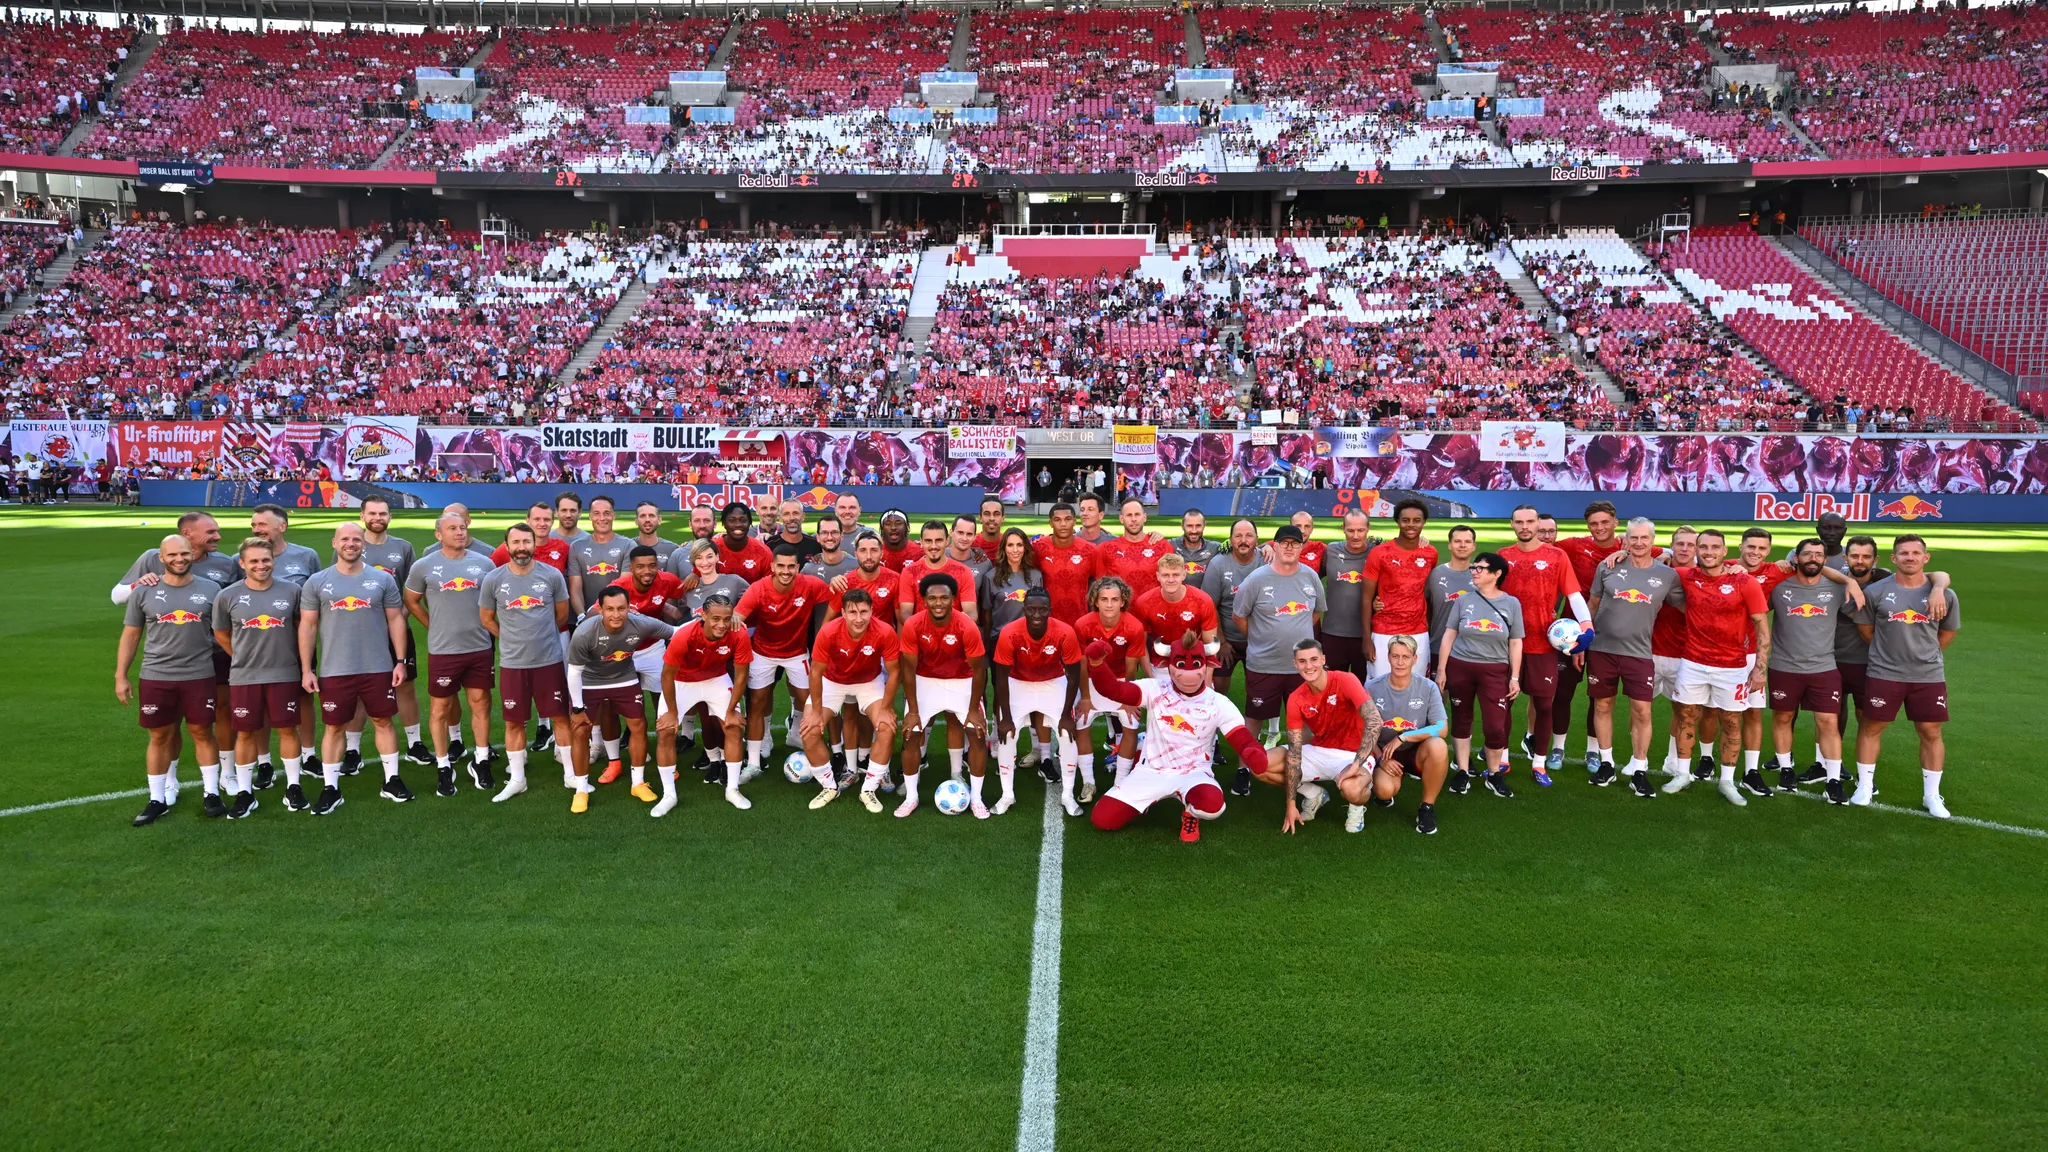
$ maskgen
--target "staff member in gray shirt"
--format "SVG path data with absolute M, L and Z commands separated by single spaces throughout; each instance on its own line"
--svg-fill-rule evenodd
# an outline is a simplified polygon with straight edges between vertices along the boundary
M 1315 571 L 1299 563 L 1305 534 L 1292 524 L 1277 529 L 1272 542 L 1273 562 L 1247 575 L 1238 587 L 1232 609 L 1235 624 L 1245 637 L 1247 718 L 1266 722 L 1267 737 L 1276 736 L 1288 696 L 1302 683 L 1294 664 L 1295 645 L 1301 640 L 1312 639 L 1328 605 L 1323 583 Z
M 1243 661 L 1246 638 L 1232 613 L 1238 592 L 1246 577 L 1264 565 L 1264 560 L 1258 555 L 1259 539 L 1257 526 L 1250 519 L 1240 519 L 1232 524 L 1229 549 L 1210 558 L 1201 579 L 1200 588 L 1218 607 L 1222 643 L 1221 664 L 1214 677 L 1217 689 L 1227 693 L 1231 670 Z
M 225 815 L 226 809 L 218 797 L 218 752 L 213 733 L 216 706 L 215 645 L 209 626 L 212 605 L 221 588 L 211 581 L 190 574 L 196 551 L 183 534 L 166 536 L 158 548 L 164 573 L 156 584 L 136 590 L 127 603 L 114 676 L 115 695 L 121 703 L 137 702 L 140 726 L 149 734 L 145 758 L 150 800 L 132 822 L 137 827 L 155 822 L 176 800 L 168 770 L 179 745 L 181 720 L 190 734 L 212 797 L 208 815 Z M 139 650 L 143 658 L 139 693 L 127 674 Z
M 286 541 L 290 513 L 281 505 L 268 503 L 255 506 L 251 512 L 251 532 L 271 542 L 274 561 L 273 578 L 296 587 L 302 586 L 311 575 L 323 568 L 323 563 L 315 549 Z M 301 698 L 299 729 L 300 745 L 303 751 L 302 770 L 310 770 L 318 748 L 314 738 L 314 714 L 313 697 L 309 692 Z
M 402 592 L 409 614 L 427 627 L 428 659 L 429 732 L 437 768 L 437 791 L 443 796 L 455 793 L 454 761 L 463 759 L 459 735 L 461 715 L 458 695 L 468 700 L 474 754 L 468 769 L 474 787 L 485 791 L 495 786 L 490 767 L 489 716 L 490 691 L 494 680 L 492 637 L 481 624 L 480 610 L 482 582 L 495 568 L 487 555 L 478 555 L 471 547 L 468 526 L 460 515 L 444 513 L 435 526 L 439 547 L 411 566 Z
M 1640 517 L 1631 520 L 1623 539 L 1623 560 L 1596 568 L 1591 590 L 1595 635 L 1588 652 L 1573 659 L 1584 668 L 1587 693 L 1595 711 L 1589 747 L 1597 747 L 1600 761 L 1589 782 L 1604 787 L 1616 778 L 1613 718 L 1615 700 L 1624 693 L 1628 698 L 1631 757 L 1624 771 L 1636 796 L 1652 799 L 1657 792 L 1649 780 L 1647 760 L 1653 737 L 1652 707 L 1656 692 L 1656 676 L 1651 644 L 1656 621 L 1666 601 L 1680 594 L 1676 570 L 1658 561 L 1654 522 Z
M 359 516 L 365 532 L 364 563 L 388 575 L 402 591 L 416 557 L 414 547 L 408 539 L 390 534 L 391 514 L 388 501 L 379 495 L 364 498 Z M 404 644 L 396 655 L 405 680 L 397 688 L 398 722 L 405 732 L 401 743 L 406 760 L 423 765 L 432 762 L 431 754 L 422 738 L 420 711 L 415 684 L 418 676 L 416 641 L 406 623 Z M 360 735 L 365 719 L 360 710 L 346 728 L 349 747 L 343 764 L 360 764 Z
M 396 691 L 405 675 L 394 654 L 403 649 L 405 628 L 402 596 L 391 577 L 363 562 L 366 534 L 360 524 L 341 524 L 332 538 L 337 562 L 308 578 L 301 592 L 298 632 L 302 689 L 319 694 L 324 725 L 320 749 L 324 789 L 312 809 L 317 816 L 329 814 L 343 803 L 339 786 L 345 744 L 343 726 L 361 709 L 368 713 L 385 775 L 380 794 L 397 803 L 409 802 L 414 797 L 399 775 L 398 734 L 391 721 L 397 710 Z
M 1475 591 L 1458 599 L 1439 642 L 1435 679 L 1451 706 L 1451 732 L 1456 762 L 1449 774 L 1448 788 L 1455 794 L 1464 794 L 1470 786 L 1468 768 L 1474 707 L 1479 710 L 1485 744 L 1484 785 L 1501 798 L 1513 797 L 1506 783 L 1506 745 L 1511 701 L 1519 694 L 1524 624 L 1520 601 L 1500 588 L 1509 566 L 1498 553 L 1487 552 L 1475 557 L 1471 569 Z
M 1841 775 L 1840 725 L 1841 682 L 1834 658 L 1837 624 L 1849 608 L 1845 593 L 1835 584 L 1820 577 L 1827 560 L 1822 541 L 1815 536 L 1796 543 L 1791 554 L 1792 574 L 1773 588 L 1769 596 L 1772 644 L 1767 667 L 1768 701 L 1773 713 L 1773 740 L 1782 789 L 1792 790 L 1798 787 L 1798 772 L 1793 763 L 1792 740 L 1797 713 L 1803 708 L 1814 715 L 1829 802 L 1836 804 L 1847 802 Z
M 647 546 L 655 549 L 662 570 L 669 570 L 669 558 L 678 547 L 678 543 L 658 536 L 663 518 L 659 507 L 651 501 L 641 501 L 635 508 L 635 522 L 637 533 L 632 542 L 637 546 Z
M 560 630 L 568 624 L 571 611 L 569 589 L 560 571 L 535 561 L 536 535 L 533 527 L 521 522 L 507 530 L 505 545 L 509 561 L 487 574 L 480 590 L 480 619 L 483 627 L 500 641 L 500 703 L 504 717 L 509 780 L 493 800 L 500 803 L 527 790 L 526 766 L 528 743 L 524 724 L 533 712 L 555 723 L 557 732 L 568 732 L 569 705 Z M 576 789 L 571 811 L 581 812 L 587 808 L 586 784 L 574 777 L 558 745 L 555 757 L 563 764 L 565 786 Z
M 598 613 L 579 622 L 570 642 L 565 672 L 576 739 L 569 743 L 579 776 L 589 776 L 588 737 L 593 727 L 588 712 L 592 707 L 612 712 L 628 731 L 632 768 L 631 795 L 651 805 L 659 799 L 645 781 L 647 748 L 643 684 L 634 656 L 643 649 L 666 642 L 676 630 L 670 624 L 630 611 L 628 592 L 622 587 L 607 587 L 597 598 Z M 620 745 L 616 737 L 604 739 L 603 748 L 610 760 L 606 778 L 617 779 Z
M 297 646 L 300 588 L 273 580 L 273 561 L 268 541 L 252 536 L 237 551 L 246 579 L 229 584 L 213 604 L 212 625 L 217 645 L 230 656 L 230 710 L 235 739 L 236 802 L 229 816 L 242 819 L 256 807 L 252 792 L 269 788 L 274 770 L 266 761 L 259 766 L 258 753 L 268 751 L 271 731 L 275 731 L 287 771 L 286 809 L 300 812 L 310 806 L 302 791 L 298 723 L 301 711 L 300 660 Z
M 1961 624 L 1960 598 L 1951 589 L 1947 593 L 1946 613 L 1937 621 L 1930 600 L 1937 592 L 1925 569 L 1930 557 L 1924 538 L 1914 533 L 1895 537 L 1893 556 L 1894 575 L 1866 588 L 1866 603 L 1857 616 L 1859 632 L 1871 648 L 1866 680 L 1867 701 L 1859 711 L 1856 750 L 1858 782 L 1849 804 L 1868 806 L 1874 795 L 1875 764 L 1885 728 L 1896 718 L 1902 705 L 1918 734 L 1923 780 L 1923 807 L 1937 819 L 1950 817 L 1939 791 L 1946 753 L 1942 727 L 1948 720 L 1944 654 Z
M 1443 636 L 1451 607 L 1459 598 L 1473 590 L 1470 568 L 1477 550 L 1475 529 L 1467 525 L 1456 525 L 1447 534 L 1446 546 L 1450 559 L 1435 566 L 1424 589 L 1430 612 L 1430 635 L 1434 638 Z

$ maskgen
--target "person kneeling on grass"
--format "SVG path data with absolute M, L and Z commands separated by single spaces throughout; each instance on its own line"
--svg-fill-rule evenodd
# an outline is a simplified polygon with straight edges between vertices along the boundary
M 1105 640 L 1092 641 L 1085 650 L 1093 692 L 1102 700 L 1146 711 L 1146 737 L 1139 762 L 1096 803 L 1089 816 L 1096 827 L 1109 832 L 1123 827 L 1156 802 L 1172 795 L 1183 802 L 1181 838 L 1186 843 L 1200 840 L 1200 821 L 1220 817 L 1225 807 L 1224 794 L 1214 775 L 1215 738 L 1220 732 L 1256 776 L 1268 771 L 1267 753 L 1248 730 L 1237 706 L 1210 685 L 1210 670 L 1217 663 L 1192 630 L 1172 645 L 1156 645 L 1155 650 L 1168 671 L 1167 679 L 1124 680 L 1106 661 L 1113 649 Z

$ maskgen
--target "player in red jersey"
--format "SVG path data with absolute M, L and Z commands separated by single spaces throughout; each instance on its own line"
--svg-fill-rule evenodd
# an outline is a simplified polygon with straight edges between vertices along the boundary
M 999 497 L 988 495 L 983 498 L 979 507 L 979 534 L 973 539 L 972 550 L 988 563 L 993 563 L 1001 558 L 1002 540 L 1005 522 L 1005 506 Z
M 1768 604 L 1756 580 L 1728 564 L 1725 535 L 1711 528 L 1697 535 L 1698 564 L 1679 571 L 1680 587 L 1672 594 L 1683 599 L 1687 630 L 1685 652 L 1679 667 L 1674 700 L 1680 707 L 1676 725 L 1680 763 L 1689 760 L 1703 709 L 1718 711 L 1723 733 L 1739 733 L 1751 694 L 1764 695 L 1766 674 L 1755 658 L 1759 652 L 1767 664 L 1770 644 Z M 1736 784 L 1736 744 L 1723 738 L 1720 749 L 1721 792 L 1733 805 L 1747 804 Z M 1693 781 L 1690 773 L 1680 772 L 1662 788 L 1667 794 L 1681 791 Z
M 856 564 L 855 568 L 833 579 L 827 587 L 833 601 L 828 606 L 827 619 L 839 611 L 839 604 L 846 591 L 860 590 L 869 594 L 877 617 L 886 621 L 899 619 L 896 608 L 900 586 L 899 574 L 887 568 L 883 561 L 885 549 L 879 538 L 872 533 L 860 536 L 853 548 Z
M 1004 626 L 998 634 L 993 655 L 993 678 L 997 715 L 997 757 L 1002 794 L 994 811 L 1000 815 L 1014 803 L 1014 776 L 1017 760 L 1017 734 L 1020 727 L 1035 722 L 1040 745 L 1057 745 L 1064 799 L 1069 815 L 1080 813 L 1072 798 L 1078 766 L 1078 750 L 1073 731 L 1073 718 L 1082 681 L 1080 644 L 1073 627 L 1050 617 L 1050 597 L 1041 586 L 1025 591 L 1021 617 Z
M 981 798 L 986 762 L 984 698 L 986 683 L 986 647 L 978 627 L 954 610 L 958 582 L 946 573 L 932 573 L 921 579 L 919 591 L 926 609 L 910 617 L 901 633 L 906 702 L 902 761 L 904 799 L 894 813 L 898 818 L 910 816 L 919 805 L 918 780 L 923 763 L 927 730 L 940 716 L 951 715 L 946 736 L 953 778 L 962 779 L 963 761 L 971 777 L 971 811 L 980 820 L 990 815 Z
M 628 555 L 627 572 L 613 582 L 613 586 L 622 588 L 627 592 L 630 611 L 673 625 L 684 622 L 684 590 L 681 578 L 662 568 L 662 559 L 657 549 L 648 545 L 636 545 Z M 636 651 L 634 662 L 641 679 L 643 691 L 659 694 L 661 662 L 665 646 L 654 644 Z M 598 611 L 594 603 L 588 614 Z
M 1032 541 L 1033 554 L 1051 599 L 1053 617 L 1075 626 L 1088 611 L 1087 594 L 1095 579 L 1102 574 L 1095 547 L 1077 538 L 1075 509 L 1070 505 L 1062 503 L 1053 505 L 1049 516 L 1050 534 Z
M 1124 658 L 1123 676 L 1136 676 L 1147 670 L 1146 630 L 1136 616 L 1126 611 L 1130 601 L 1129 587 L 1117 576 L 1104 576 L 1096 581 L 1087 595 L 1091 611 L 1074 626 L 1078 640 L 1084 646 L 1099 640 L 1109 645 L 1111 650 Z M 1082 700 L 1076 731 L 1080 777 L 1079 803 L 1090 803 L 1096 795 L 1093 726 L 1096 717 L 1108 717 L 1111 742 L 1115 749 L 1115 771 L 1118 781 L 1129 771 L 1137 754 L 1135 718 L 1117 709 L 1103 706 L 1090 697 Z M 1069 797 L 1069 814 L 1079 814 Z
M 1652 658 L 1655 674 L 1655 694 L 1671 701 L 1672 715 L 1669 730 L 1667 756 L 1662 768 L 1668 776 L 1688 770 L 1678 758 L 1676 733 L 1678 706 L 1675 701 L 1676 678 L 1679 663 L 1683 656 L 1686 634 L 1684 610 L 1668 600 L 1660 607 L 1652 632 Z M 1697 529 L 1682 525 L 1672 531 L 1669 548 L 1665 552 L 1665 561 L 1676 570 L 1691 567 L 1696 563 Z
M 873 766 L 860 793 L 861 803 L 872 813 L 881 813 L 882 805 L 875 793 L 886 772 L 897 725 L 893 705 L 900 688 L 901 642 L 895 629 L 875 618 L 873 601 L 867 592 L 853 588 L 842 596 L 839 615 L 822 625 L 812 646 L 813 687 L 804 696 L 800 736 L 809 766 L 823 787 L 810 806 L 815 809 L 830 803 L 854 776 L 835 777 L 826 740 L 826 721 L 839 715 L 846 730 L 857 730 L 859 720 L 865 718 L 873 734 L 869 762 Z
M 545 563 L 566 574 L 570 551 L 569 542 L 550 534 L 554 514 L 552 505 L 546 502 L 537 502 L 529 508 L 527 523 L 533 528 L 537 541 L 533 559 L 537 562 Z M 510 561 L 510 554 L 506 545 L 502 543 L 493 550 L 490 558 L 493 563 L 502 567 Z
M 719 573 L 738 576 L 752 584 L 768 578 L 775 556 L 761 540 L 749 534 L 754 522 L 754 512 L 748 505 L 736 501 L 726 505 L 721 511 L 719 518 L 725 534 L 713 540 L 719 553 Z
M 1430 617 L 1427 593 L 1429 579 L 1440 559 L 1436 548 L 1421 539 L 1428 520 L 1427 506 L 1421 500 L 1408 498 L 1395 505 L 1396 537 L 1370 550 L 1362 576 L 1363 622 L 1372 641 L 1371 679 L 1389 674 L 1388 643 L 1397 635 L 1406 635 L 1415 643 L 1419 662 L 1428 667 L 1431 652 Z
M 943 521 L 927 520 L 921 529 L 919 557 L 901 566 L 898 579 L 897 620 L 898 625 L 923 608 L 919 590 L 923 577 L 937 573 L 944 573 L 953 577 L 961 590 L 954 609 L 971 622 L 978 620 L 975 600 L 976 574 L 963 563 L 947 556 L 949 530 Z
M 734 678 L 745 679 L 753 655 L 746 629 L 736 626 L 733 605 L 721 594 L 713 594 L 701 607 L 697 619 L 679 628 L 670 639 L 664 655 L 661 692 L 664 700 L 657 717 L 657 767 L 663 783 L 663 797 L 650 812 L 653 817 L 665 816 L 676 804 L 677 727 L 682 718 L 694 712 L 700 714 L 701 741 L 715 768 L 721 768 L 727 799 L 737 807 L 750 807 L 740 792 L 740 744 L 744 727 Z
M 1522 604 L 1524 632 L 1520 687 L 1528 701 L 1527 730 L 1521 747 L 1531 759 L 1532 778 L 1545 787 L 1552 784 L 1549 773 L 1562 769 L 1563 751 L 1553 746 L 1554 701 L 1560 657 L 1548 642 L 1547 631 L 1556 617 L 1556 606 L 1562 597 L 1583 628 L 1590 628 L 1590 611 L 1568 558 L 1563 551 L 1538 539 L 1538 522 L 1542 517 L 1533 506 L 1524 504 L 1515 508 L 1510 518 L 1518 543 L 1499 552 L 1510 568 L 1502 587 Z
M 1291 834 L 1303 823 L 1313 820 L 1329 796 L 1316 782 L 1332 780 L 1349 805 L 1362 808 L 1372 796 L 1382 718 L 1362 682 L 1350 673 L 1326 668 L 1322 642 L 1306 638 L 1296 643 L 1294 661 L 1303 683 L 1289 694 L 1285 707 L 1285 744 L 1279 748 L 1280 762 L 1275 766 L 1269 753 L 1269 771 L 1256 776 L 1261 782 L 1280 787 L 1286 798 L 1282 832 Z
M 808 654 L 809 627 L 816 606 L 830 597 L 825 581 L 799 571 L 800 553 L 794 545 L 777 543 L 768 579 L 750 586 L 735 608 L 739 625 L 750 629 L 754 656 L 747 683 L 747 768 L 741 779 L 742 784 L 759 774 L 767 743 L 766 724 L 774 709 L 774 685 L 778 671 L 787 682 L 792 707 L 799 707 L 811 681 Z
M 1587 535 L 1556 538 L 1555 546 L 1566 554 L 1581 589 L 1592 589 L 1594 573 L 1601 562 L 1622 551 L 1623 541 L 1618 532 L 1618 515 L 1612 502 L 1600 500 L 1587 504 L 1583 513 Z M 1558 663 L 1557 688 L 1552 710 L 1554 725 L 1551 749 L 1560 767 L 1563 762 L 1573 703 L 1584 674 L 1582 660 L 1561 659 Z M 1589 738 L 1593 732 L 1594 704 L 1589 695 L 1585 717 L 1585 730 Z M 1598 764 L 1591 754 L 1590 749 L 1584 760 L 1590 773 L 1598 772 Z
M 923 554 L 920 542 L 911 538 L 907 514 L 899 509 L 888 509 L 882 516 L 879 530 L 883 548 L 883 565 L 891 571 L 900 573 L 906 565 Z
M 1211 652 L 1220 652 L 1220 617 L 1213 600 L 1204 592 L 1187 584 L 1189 566 L 1181 556 L 1169 550 L 1155 563 L 1156 587 L 1138 595 L 1130 613 L 1140 621 L 1152 643 L 1169 643 L 1190 629 L 1194 630 L 1205 646 L 1217 645 Z
M 1147 516 L 1142 502 L 1133 498 L 1124 501 L 1120 510 L 1120 521 L 1125 533 L 1121 536 L 1105 539 L 1097 547 L 1102 573 L 1121 577 L 1131 589 L 1134 598 L 1140 598 L 1157 586 L 1157 560 L 1172 550 L 1165 538 L 1146 529 Z

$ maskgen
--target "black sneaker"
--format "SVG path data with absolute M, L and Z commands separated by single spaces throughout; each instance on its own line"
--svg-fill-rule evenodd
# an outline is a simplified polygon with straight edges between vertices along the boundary
M 481 790 L 492 790 L 495 786 L 491 763 L 488 759 L 480 760 L 473 759 L 466 761 L 468 773 L 474 788 Z
M 1371 798 L 1372 805 L 1379 808 L 1389 808 L 1393 807 L 1396 800 L 1392 797 L 1381 798 L 1376 795 Z
M 1041 757 L 1036 770 L 1043 780 L 1049 785 L 1058 785 L 1061 780 L 1061 770 L 1056 756 L 1052 757 Z
M 1498 772 L 1485 774 L 1482 778 L 1482 782 L 1488 791 L 1501 798 L 1512 798 L 1514 794 L 1507 782 L 1507 773 L 1505 768 Z
M 309 801 L 305 798 L 302 786 L 296 782 L 287 786 L 284 795 L 284 804 L 287 811 L 296 812 L 304 811 L 310 807 Z
M 315 815 L 323 816 L 331 813 L 343 804 L 343 797 L 338 787 L 332 786 L 325 786 L 319 796 L 313 803 L 312 810 Z
M 1240 765 L 1235 773 L 1231 788 L 1233 794 L 1241 797 L 1250 795 L 1252 788 L 1253 774 L 1247 766 Z
M 415 764 L 422 765 L 429 765 L 435 762 L 433 754 L 424 742 L 415 740 L 405 752 L 406 759 Z
M 1537 752 L 1532 733 L 1526 733 L 1521 742 L 1520 747 L 1525 756 L 1534 761 L 1543 759 Z
M 717 785 L 722 787 L 727 782 L 724 761 L 706 761 L 702 774 L 702 783 L 709 785 Z
M 237 794 L 233 805 L 228 814 L 230 819 L 238 820 L 246 818 L 259 806 L 252 792 L 245 791 Z
M 341 766 L 340 773 L 344 776 L 355 776 L 361 774 L 362 756 L 360 750 L 346 750 Z
M 1437 827 L 1434 806 L 1428 803 L 1423 803 L 1417 809 L 1415 822 L 1416 832 L 1425 835 L 1436 835 Z
M 1605 787 L 1613 783 L 1617 776 L 1614 766 L 1603 761 L 1595 772 L 1589 777 L 1589 782 L 1596 787 Z
M 467 750 L 461 738 L 451 731 L 449 739 L 449 756 L 452 762 L 461 762 Z
M 415 798 L 400 776 L 394 775 L 386 779 L 380 791 L 380 795 L 394 802 L 401 803 L 409 802 Z
M 1471 785 L 1471 773 L 1463 769 L 1453 768 L 1448 774 L 1445 788 L 1453 794 L 1461 796 L 1467 794 Z
M 1779 780 L 1777 788 L 1782 791 L 1796 791 L 1800 784 L 1799 774 L 1798 770 L 1790 766 L 1782 766 L 1779 770 Z
M 1694 781 L 1708 781 L 1714 779 L 1717 773 L 1717 766 L 1714 761 L 1702 754 L 1697 759 L 1693 772 Z
M 256 791 L 268 790 L 275 785 L 276 771 L 274 764 L 263 761 L 256 766 L 254 774 L 253 786 Z
M 1824 765 L 1817 761 L 1810 765 L 1798 775 L 1798 784 L 1805 785 L 1826 782 L 1826 771 Z
M 145 806 L 131 821 L 132 826 L 141 827 L 155 822 L 169 811 L 169 806 L 161 801 L 151 799 Z
M 437 794 L 443 797 L 451 797 L 457 795 L 457 777 L 455 769 L 452 764 L 448 766 L 437 768 Z
M 1761 771 L 1752 769 L 1746 772 L 1739 778 L 1739 785 L 1745 791 L 1756 796 L 1766 798 L 1773 796 L 1776 792 L 1764 779 Z
M 1848 799 L 1844 782 L 1838 778 L 1825 781 L 1825 792 L 1827 801 L 1834 805 L 1845 805 Z
M 1653 798 L 1656 794 L 1656 788 L 1651 784 L 1647 771 L 1640 771 L 1631 774 L 1629 780 L 1630 786 L 1635 795 L 1644 798 Z
M 208 818 L 220 818 L 229 815 L 229 807 L 218 793 L 205 793 L 202 798 L 202 811 Z
M 301 756 L 300 765 L 301 774 L 317 780 L 322 778 L 322 766 L 316 753 Z
M 530 750 L 535 752 L 546 751 L 553 747 L 555 742 L 554 732 L 551 725 L 543 725 L 538 728 L 535 740 L 530 744 Z

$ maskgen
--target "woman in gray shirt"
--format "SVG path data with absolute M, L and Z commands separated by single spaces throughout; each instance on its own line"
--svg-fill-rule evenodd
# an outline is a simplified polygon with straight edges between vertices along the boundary
M 1469 572 L 1475 589 L 1452 603 L 1445 630 L 1439 640 L 1436 682 L 1450 702 L 1455 765 L 1447 785 L 1454 794 L 1464 794 L 1469 788 L 1470 737 L 1475 703 L 1481 715 L 1485 745 L 1484 786 L 1504 799 L 1513 796 L 1505 780 L 1510 704 L 1519 693 L 1524 627 L 1520 602 L 1500 588 L 1509 568 L 1499 553 L 1487 552 L 1475 557 Z

